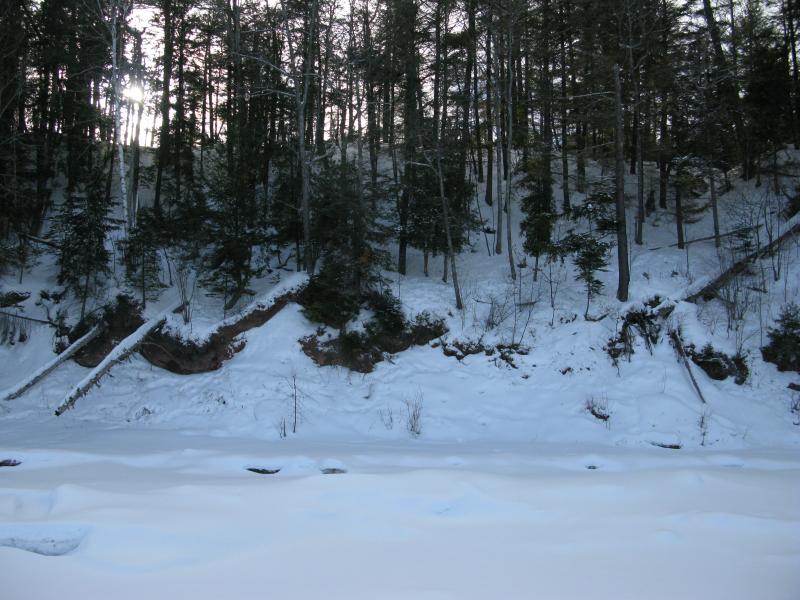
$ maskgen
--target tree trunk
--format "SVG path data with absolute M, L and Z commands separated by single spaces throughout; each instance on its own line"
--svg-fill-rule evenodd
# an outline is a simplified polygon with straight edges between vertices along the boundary
M 675 186 L 675 211 L 677 232 L 678 246 L 679 249 L 685 249 L 684 225 L 682 199 L 682 186 L 680 182 L 680 172 L 678 172 L 678 179 Z
M 559 12 L 561 13 L 562 27 L 560 43 L 561 91 L 560 110 L 561 132 L 561 153 L 562 175 L 562 210 L 565 214 L 569 214 L 571 210 L 569 179 L 569 167 L 567 149 L 567 136 L 568 132 L 567 121 L 567 85 L 566 62 L 566 52 L 564 34 L 563 29 L 564 25 L 563 18 L 563 7 L 559 4 Z
M 730 112 L 735 134 L 738 153 L 744 180 L 748 179 L 751 175 L 749 167 L 750 160 L 745 138 L 745 131 L 740 110 L 739 93 L 735 84 L 728 75 L 729 71 L 723 48 L 719 29 L 710 0 L 703 0 L 703 13 L 711 39 L 715 62 L 715 67 L 719 81 L 719 90 Z
M 486 39 L 486 100 L 485 105 L 487 136 L 487 167 L 485 193 L 485 201 L 487 205 L 492 206 L 493 202 L 493 163 L 494 159 L 493 138 L 493 131 L 492 106 L 493 102 L 492 79 L 492 68 L 491 35 L 487 30 Z M 491 15 L 488 16 L 489 20 L 491 20 Z
M 170 101 L 170 87 L 173 57 L 173 29 L 172 0 L 163 0 L 164 41 L 163 68 L 162 84 L 163 88 L 160 102 L 161 124 L 157 157 L 156 178 L 154 196 L 154 208 L 156 212 L 160 211 L 164 169 L 169 155 Z
M 438 148 L 437 155 L 437 166 L 436 166 L 440 195 L 442 206 L 443 224 L 445 231 L 448 251 L 445 260 L 445 264 L 449 256 L 451 269 L 455 299 L 456 309 L 463 310 L 463 304 L 458 279 L 455 257 L 450 228 L 449 219 L 448 207 L 444 189 L 444 181 L 441 163 L 441 152 Z
M 713 221 L 715 247 L 719 248 L 721 244 L 720 237 L 720 227 L 718 209 L 718 201 L 713 167 L 709 160 L 708 167 L 708 174 L 710 193 Z
M 493 88 L 494 100 L 495 108 L 494 112 L 495 122 L 495 157 L 496 197 L 497 201 L 496 214 L 495 251 L 496 254 L 502 254 L 503 250 L 502 239 L 503 227 L 502 162 L 501 108 L 500 93 L 499 68 L 499 48 L 497 42 L 498 39 L 496 35 L 489 36 L 494 40 L 495 45 L 494 52 L 494 64 L 495 78 Z
M 124 154 L 124 140 L 121 135 L 121 98 L 122 94 L 121 83 L 121 76 L 119 66 L 119 33 L 125 29 L 125 18 L 124 9 L 121 0 L 114 0 L 110 7 L 112 17 L 110 26 L 113 84 L 114 108 L 114 136 L 117 141 L 117 145 L 119 172 L 120 198 L 123 204 L 123 233 L 126 237 L 130 226 L 128 219 L 129 215 L 126 173 Z
M 617 299 L 621 302 L 628 301 L 629 274 L 624 186 L 624 172 L 625 168 L 623 139 L 624 133 L 624 128 L 622 110 L 622 95 L 620 77 L 620 68 L 615 64 L 613 70 L 616 96 L 615 107 L 615 147 L 616 161 L 615 175 L 616 209 L 616 228 L 618 263 L 618 280 Z
M 507 45 L 507 61 L 508 67 L 506 71 L 508 79 L 506 87 L 507 91 L 506 100 L 507 128 L 506 147 L 509 160 L 512 155 L 513 123 L 513 87 L 514 75 L 512 50 L 513 46 L 513 13 L 510 13 L 508 18 Z M 506 223 L 507 243 L 509 267 L 512 281 L 516 281 L 517 277 L 514 261 L 512 242 L 511 219 L 511 183 L 510 176 L 506 182 L 506 189 L 505 206 L 507 214 Z

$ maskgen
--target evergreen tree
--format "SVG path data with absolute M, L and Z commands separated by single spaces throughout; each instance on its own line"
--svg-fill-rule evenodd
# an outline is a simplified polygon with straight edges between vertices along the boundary
M 376 216 L 363 192 L 363 183 L 359 179 L 359 171 L 350 162 L 338 163 L 329 162 L 324 164 L 313 180 L 312 234 L 318 245 L 315 250 L 319 257 L 319 273 L 313 277 L 301 300 L 310 319 L 343 328 L 358 312 L 362 304 L 374 290 L 380 289 L 383 281 L 379 270 L 388 266 L 388 258 L 380 245 L 386 238 L 385 231 L 376 222 Z
M 597 272 L 603 270 L 608 264 L 607 254 L 610 248 L 610 244 L 590 234 L 572 234 L 567 242 L 574 254 L 573 262 L 578 271 L 576 280 L 584 282 L 586 290 L 586 306 L 583 318 L 587 319 L 591 300 L 603 290 L 603 283 L 596 276 Z
M 244 194 L 238 174 L 229 170 L 229 161 L 218 155 L 210 166 L 207 232 L 208 247 L 205 255 L 203 280 L 211 292 L 224 298 L 226 310 L 232 308 L 244 294 L 251 293 L 248 287 L 252 277 L 260 272 L 260 266 L 254 263 L 253 248 L 265 241 L 264 231 L 257 223 L 254 212 L 254 203 Z
M 160 224 L 159 220 L 151 209 L 142 209 L 135 225 L 131 230 L 125 244 L 125 264 L 128 283 L 139 292 L 142 308 L 146 308 L 147 300 L 152 300 L 158 297 L 160 290 L 164 287 L 160 279 L 160 269 L 159 250 L 161 246 Z
M 105 176 L 100 168 L 89 174 L 91 181 L 77 185 L 77 189 L 70 192 L 57 217 L 56 228 L 59 241 L 58 250 L 59 284 L 68 286 L 80 301 L 81 305 L 80 318 L 84 318 L 88 299 L 104 282 L 104 276 L 108 274 L 111 255 L 109 250 L 108 233 L 117 225 L 108 216 L 109 211 L 105 191 Z
M 549 252 L 553 226 L 558 216 L 553 205 L 551 169 L 545 163 L 547 155 L 539 155 L 538 157 L 530 158 L 525 166 L 525 173 L 522 184 L 527 192 L 521 201 L 521 206 L 525 216 L 521 223 L 521 229 L 524 237 L 523 246 L 526 253 L 535 257 L 534 278 L 538 273 L 539 259 L 541 255 Z

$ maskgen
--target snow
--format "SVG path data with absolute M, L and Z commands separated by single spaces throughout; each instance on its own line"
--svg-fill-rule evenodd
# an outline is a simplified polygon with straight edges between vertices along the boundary
M 56 356 L 43 366 L 36 370 L 22 381 L 18 383 L 11 388 L 0 393 L 0 399 L 5 400 L 11 400 L 19 396 L 26 389 L 30 387 L 45 376 L 62 362 L 70 357 L 79 350 L 98 333 L 100 327 L 94 326 L 91 330 L 73 343 L 60 354 Z
M 0 459 L 19 459 L 19 466 L 0 468 L 0 598 L 264 598 L 610 598 L 796 599 L 800 582 L 800 416 L 789 409 L 798 396 L 786 387 L 798 378 L 762 361 L 759 349 L 782 304 L 800 298 L 800 244 L 785 245 L 781 280 L 773 282 L 768 259 L 757 264 L 752 287 L 768 282 L 766 294 L 750 290 L 744 320 L 731 322 L 723 302 L 686 303 L 687 292 L 718 276 L 729 257 L 705 240 L 677 250 L 673 218 L 661 209 L 646 222 L 644 247 L 631 243 L 631 301 L 617 303 L 613 250 L 608 271 L 599 274 L 606 288 L 589 309 L 597 321 L 582 320 L 585 292 L 570 263 L 547 265 L 534 282 L 529 258 L 516 283 L 509 280 L 507 256 L 489 256 L 480 233 L 457 261 L 466 309 L 454 310 L 452 285 L 441 282 L 441 257 L 431 261 L 431 278 L 422 276 L 422 253 L 409 252 L 408 275 L 384 274 L 410 318 L 425 310 L 446 320 L 446 339 L 524 345 L 529 353 L 513 355 L 516 368 L 494 356 L 445 357 L 438 341 L 389 357 L 366 376 L 335 367 L 318 367 L 302 351 L 297 340 L 318 330 L 292 302 L 263 326 L 244 333 L 245 347 L 215 372 L 186 376 L 161 371 L 136 354 L 117 366 L 73 408 L 57 419 L 52 411 L 90 371 L 68 361 L 14 402 L 0 403 Z M 747 355 L 752 376 L 744 386 L 711 379 L 691 365 L 707 403 L 702 404 L 664 333 L 651 354 L 638 339 L 633 357 L 614 366 L 603 348 L 620 327 L 623 314 L 657 295 L 674 309 L 665 326 L 680 328 L 684 342 Z M 148 307 L 148 320 L 164 313 L 170 332 L 195 342 L 303 284 L 304 276 L 279 270 L 252 283 L 256 295 L 231 312 L 224 312 L 221 299 L 196 294 L 192 324 L 164 310 L 175 302 L 174 289 Z M 0 347 L 0 389 L 8 388 L 54 358 L 52 330 L 33 324 L 27 342 Z M 45 258 L 13 288 L 32 292 L 23 314 L 42 318 L 35 291 L 54 287 L 54 266 Z M 753 183 L 740 183 L 720 200 L 723 232 L 739 227 L 741 199 L 764 195 Z M 687 240 L 711 235 L 709 213 L 700 222 L 687 225 Z M 421 403 L 421 436 L 408 432 L 408 409 Z M 521 262 L 517 204 L 512 205 L 515 262 Z M 586 403 L 594 403 L 610 416 L 605 423 L 590 414 Z M 73 319 L 75 306 L 68 297 L 61 305 Z M 278 470 L 273 476 L 247 472 L 247 468 Z M 294 434 L 295 384 L 299 419 Z
M 199 344 L 205 342 L 216 331 L 223 327 L 234 323 L 246 317 L 253 312 L 266 310 L 273 306 L 280 297 L 300 290 L 308 280 L 308 275 L 304 273 L 290 273 L 284 276 L 278 275 L 272 284 L 267 283 L 267 288 L 265 292 L 230 315 L 222 319 L 214 318 L 214 314 L 211 310 L 199 311 L 195 308 L 195 315 L 189 324 L 184 323 L 182 315 L 169 312 L 166 316 L 165 331 L 181 339 Z
M 686 452 L 500 444 L 442 445 L 410 442 L 378 445 L 305 443 L 171 435 L 140 431 L 93 431 L 79 438 L 45 443 L 22 434 L 3 441 L 1 454 L 13 451 L 23 464 L 0 474 L 0 564 L 5 598 L 136 598 L 379 598 L 615 598 L 794 599 L 800 582 L 800 456 L 786 451 Z M 256 475 L 244 469 L 253 465 L 282 469 L 275 475 Z M 319 470 L 332 465 L 347 469 L 345 474 L 323 475 Z
M 66 396 L 64 400 L 56 410 L 56 415 L 72 408 L 76 401 L 92 386 L 96 384 L 99 380 L 114 364 L 123 360 L 125 356 L 134 350 L 147 334 L 165 320 L 167 314 L 171 314 L 178 308 L 178 304 L 174 304 L 160 315 L 145 322 L 133 332 L 115 346 L 108 355 L 81 380 Z

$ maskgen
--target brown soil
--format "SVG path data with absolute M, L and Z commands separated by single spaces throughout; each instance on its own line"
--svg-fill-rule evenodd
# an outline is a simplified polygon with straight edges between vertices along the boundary
M 222 327 L 212 334 L 206 342 L 199 344 L 178 339 L 163 331 L 163 327 L 157 328 L 143 340 L 140 346 L 140 353 L 152 364 L 178 374 L 190 374 L 207 372 L 219 369 L 224 361 L 228 360 L 245 347 L 247 341 L 238 337 L 244 332 L 263 325 L 284 308 L 295 297 L 295 293 L 288 293 L 278 298 L 269 308 L 257 308 L 238 321 Z
M 114 307 L 107 310 L 104 319 L 105 326 L 103 331 L 74 356 L 75 362 L 85 367 L 94 368 L 123 340 L 131 334 L 144 323 L 138 305 L 119 301 Z M 74 334 L 75 339 L 70 339 L 71 343 L 86 331 L 76 330 Z
M 303 352 L 319 366 L 341 366 L 358 373 L 369 373 L 373 371 L 376 364 L 384 360 L 386 356 L 402 352 L 414 345 L 425 345 L 447 332 L 443 322 L 427 319 L 419 319 L 402 332 L 391 334 L 383 332 L 372 335 L 367 335 L 356 332 L 346 333 L 329 340 L 321 340 L 318 336 L 310 335 L 299 340 Z

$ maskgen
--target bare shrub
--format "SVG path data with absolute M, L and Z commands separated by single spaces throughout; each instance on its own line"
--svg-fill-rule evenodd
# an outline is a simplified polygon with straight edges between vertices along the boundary
M 287 423 L 285 417 L 281 417 L 276 423 L 275 426 L 278 432 L 278 434 L 281 439 L 285 439 L 287 436 Z
M 384 426 L 388 430 L 392 430 L 394 426 L 394 416 L 393 411 L 391 407 L 386 407 L 388 408 L 379 410 L 379 415 Z
M 709 427 L 711 419 L 711 412 L 707 409 L 700 415 L 698 423 L 700 429 L 701 435 L 701 446 L 705 446 Z
M 511 315 L 513 311 L 513 295 L 507 292 L 501 296 L 490 294 L 486 300 L 476 300 L 477 303 L 488 305 L 488 309 L 485 317 L 482 322 L 484 333 L 493 330 L 501 326 Z
M 289 421 L 291 422 L 291 431 L 294 435 L 297 432 L 298 426 L 304 415 L 304 401 L 307 395 L 299 384 L 297 371 L 293 368 L 289 375 L 283 378 L 282 384 L 289 403 L 290 413 Z M 284 423 L 284 430 L 286 427 L 286 423 Z
M 406 430 L 414 437 L 419 437 L 422 432 L 422 422 L 423 400 L 423 395 L 419 391 L 413 399 L 406 399 L 404 403 L 406 408 Z
M 592 396 L 586 401 L 585 408 L 592 416 L 599 420 L 604 422 L 608 427 L 611 414 L 608 408 L 608 400 L 604 397 L 599 398 Z
M 745 339 L 745 318 L 754 308 L 753 290 L 749 287 L 741 276 L 736 276 L 720 288 L 719 298 L 724 306 L 727 319 L 727 330 L 729 335 L 733 334 L 737 353 L 742 355 Z
M 5 345 L 13 345 L 18 342 L 25 342 L 30 336 L 30 322 L 24 319 L 8 313 L 0 314 L 0 344 Z
M 192 302 L 196 288 L 197 278 L 193 268 L 189 265 L 185 263 L 181 263 L 177 270 L 177 285 L 181 302 L 181 313 L 185 324 L 191 323 L 192 315 Z

